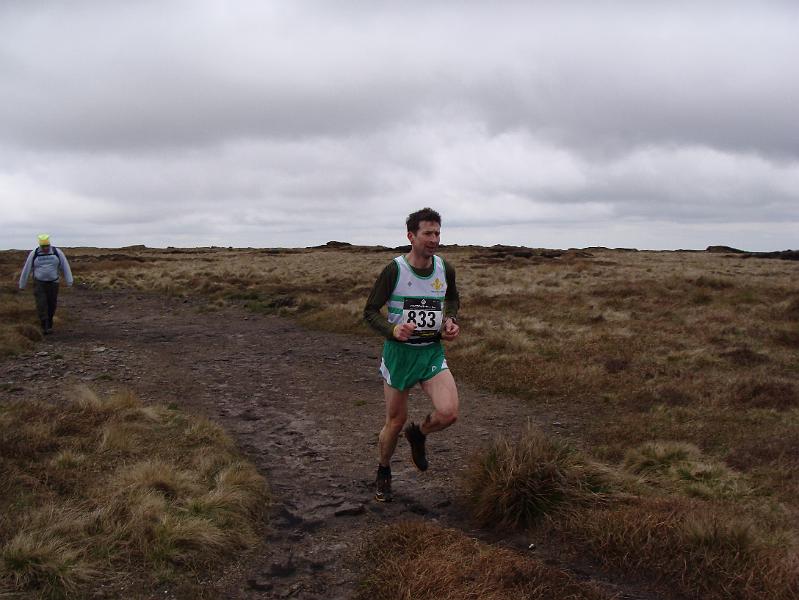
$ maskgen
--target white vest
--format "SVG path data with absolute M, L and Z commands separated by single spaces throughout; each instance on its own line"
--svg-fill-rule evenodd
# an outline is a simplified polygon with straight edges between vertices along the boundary
M 408 323 L 415 323 L 417 328 L 406 343 L 414 345 L 427 345 L 437 342 L 444 317 L 444 300 L 447 288 L 445 267 L 442 259 L 434 254 L 433 259 L 434 269 L 429 277 L 420 277 L 414 273 L 403 255 L 394 259 L 398 267 L 398 277 L 391 296 L 387 304 L 388 310 L 388 321 L 393 325 Z

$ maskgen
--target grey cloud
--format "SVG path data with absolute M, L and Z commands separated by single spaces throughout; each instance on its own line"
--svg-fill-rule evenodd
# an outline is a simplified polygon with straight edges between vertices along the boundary
M 760 240 L 790 240 L 781 223 L 799 220 L 799 145 L 795 117 L 799 86 L 789 63 L 799 52 L 799 7 L 779 2 L 638 3 L 634 2 L 503 3 L 273 2 L 233 3 L 185 2 L 5 2 L 0 14 L 0 240 L 16 240 L 19 229 L 45 226 L 30 204 L 44 201 L 64 215 L 57 224 L 68 237 L 150 242 L 288 245 L 314 244 L 338 237 L 368 243 L 401 243 L 403 215 L 425 204 L 440 207 L 453 234 L 477 238 L 547 231 L 599 244 L 602 236 L 636 237 L 649 221 L 696 227 L 694 240 L 723 231 Z M 682 230 L 664 225 L 662 238 L 640 237 L 663 247 L 674 245 L 666 236 Z M 743 225 L 758 222 L 780 234 L 772 239 Z
M 509 2 L 502 11 L 471 3 L 459 10 L 414 5 L 404 10 L 384 5 L 375 12 L 318 10 L 310 20 L 300 4 L 278 10 L 252 8 L 220 16 L 218 6 L 192 3 L 126 5 L 98 4 L 91 10 L 54 9 L 49 16 L 10 18 L 3 32 L 4 63 L 16 62 L 0 85 L 7 101 L 0 120 L 6 135 L 18 143 L 94 149 L 207 144 L 246 136 L 292 138 L 357 135 L 429 114 L 445 120 L 453 113 L 482 119 L 497 132 L 521 129 L 585 151 L 624 152 L 628 146 L 649 143 L 701 144 L 784 156 L 798 153 L 792 110 L 799 100 L 799 82 L 789 75 L 789 62 L 799 49 L 795 34 L 799 11 L 780 6 L 755 12 L 744 4 L 728 4 L 729 8 L 633 8 L 627 3 L 609 3 L 601 10 L 554 9 Z

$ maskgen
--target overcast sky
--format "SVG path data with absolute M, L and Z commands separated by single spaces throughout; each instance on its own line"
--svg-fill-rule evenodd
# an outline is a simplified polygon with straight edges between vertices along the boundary
M 307 246 L 334 240 L 395 246 L 404 243 L 404 217 L 428 204 L 443 213 L 443 242 L 564 248 L 596 245 L 668 249 L 725 244 L 752 250 L 796 249 L 799 218 L 799 3 L 768 1 L 647 2 L 305 1 L 1 1 L 0 6 L 0 249 L 33 247 L 37 233 L 49 231 L 56 246 Z

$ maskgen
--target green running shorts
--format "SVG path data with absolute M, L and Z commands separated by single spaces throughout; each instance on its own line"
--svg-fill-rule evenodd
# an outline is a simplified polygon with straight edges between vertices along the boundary
M 448 368 L 442 343 L 435 343 L 423 346 L 415 346 L 390 340 L 385 340 L 380 368 L 381 374 L 388 385 L 402 391 L 409 389 L 419 382 L 428 380 Z

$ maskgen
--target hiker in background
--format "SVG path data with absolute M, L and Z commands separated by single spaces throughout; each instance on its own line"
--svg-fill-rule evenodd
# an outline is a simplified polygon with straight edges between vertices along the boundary
M 38 247 L 31 251 L 27 258 L 19 280 L 19 289 L 25 289 L 29 275 L 32 273 L 34 281 L 34 295 L 39 319 L 44 334 L 52 333 L 54 315 L 56 311 L 59 286 L 59 272 L 63 273 L 67 286 L 73 286 L 73 277 L 66 257 L 62 251 L 51 245 L 49 234 L 40 234 L 38 238 Z

